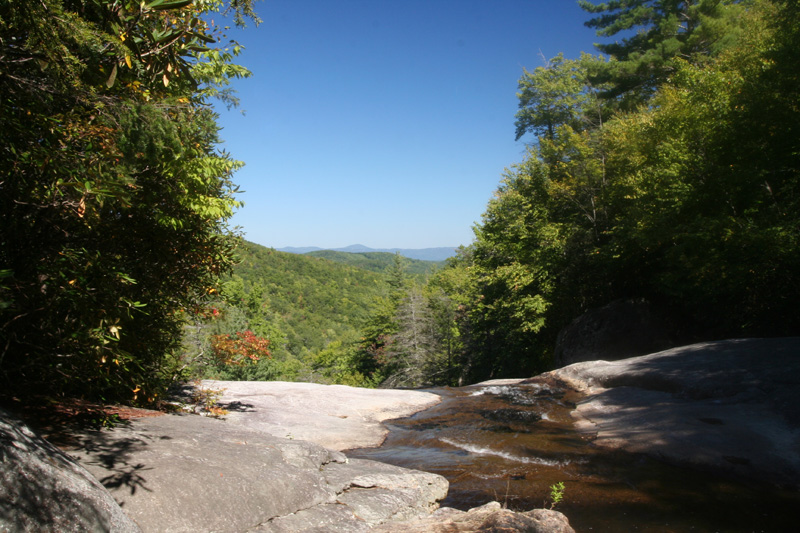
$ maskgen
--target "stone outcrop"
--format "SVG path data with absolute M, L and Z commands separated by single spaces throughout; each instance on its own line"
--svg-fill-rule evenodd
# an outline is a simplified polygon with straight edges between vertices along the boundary
M 440 476 L 364 460 L 348 460 L 343 454 L 309 442 L 277 437 L 227 421 L 191 415 L 166 415 L 158 417 L 138 419 L 112 430 L 83 432 L 75 437 L 80 444 L 68 451 L 109 489 L 125 511 L 145 532 L 250 531 L 280 532 L 323 531 L 363 531 L 387 521 L 405 519 L 430 513 L 447 493 L 448 482 Z
M 510 531 L 571 532 L 565 516 L 553 511 L 512 512 L 495 503 L 467 512 L 451 509 L 435 510 L 448 491 L 448 482 L 441 476 L 370 461 L 348 458 L 340 452 L 295 437 L 303 436 L 344 449 L 352 445 L 379 444 L 385 432 L 379 421 L 410 414 L 438 401 L 438 396 L 414 391 L 379 391 L 305 384 L 206 382 L 205 387 L 229 388 L 221 404 L 232 411 L 222 420 L 186 414 L 167 415 L 139 410 L 114 428 L 100 430 L 64 428 L 59 432 L 69 456 L 3 415 L 0 437 L 3 462 L 0 492 L 0 531 L 230 532 L 309 533 L 387 531 Z
M 665 349 L 676 345 L 667 323 L 654 313 L 649 303 L 641 299 L 615 301 L 601 308 L 590 310 L 574 320 L 559 332 L 554 353 L 555 367 L 561 367 L 578 362 L 600 360 L 617 360 L 646 354 Z
M 593 436 L 595 445 L 651 455 L 671 462 L 796 489 L 800 483 L 800 406 L 797 395 L 800 390 L 800 338 L 778 338 L 774 339 L 743 339 L 701 343 L 618 361 L 595 361 L 574 364 L 543 375 L 540 379 L 556 378 L 587 395 L 574 412 L 578 429 Z
M 570 526 L 567 518 L 561 513 L 553 510 L 537 509 L 526 512 L 514 512 L 504 508 L 497 502 L 492 502 L 466 512 L 450 508 L 441 508 L 428 517 L 378 527 L 372 531 L 387 533 L 394 533 L 400 531 L 404 533 L 506 533 L 511 532 L 534 533 L 574 533 L 574 529 Z
M 309 383 L 268 382 L 202 381 L 201 387 L 209 389 L 221 390 L 220 406 L 229 410 L 229 414 L 225 417 L 229 424 L 252 429 L 275 436 L 309 441 L 331 449 L 340 450 L 381 445 L 388 431 L 381 421 L 407 416 L 438 403 L 441 399 L 437 395 L 421 391 L 359 388 L 340 385 L 325 385 Z
M 38 532 L 47 531 L 70 532 L 101 532 L 132 533 L 140 531 L 139 527 L 125 514 L 106 489 L 73 459 L 31 431 L 28 427 L 0 409 L 0 531 L 19 532 Z

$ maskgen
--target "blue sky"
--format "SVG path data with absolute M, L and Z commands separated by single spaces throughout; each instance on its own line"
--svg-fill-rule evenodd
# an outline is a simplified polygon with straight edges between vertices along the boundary
M 270 247 L 301 246 L 340 247 L 356 243 L 377 248 L 418 248 L 467 245 L 473 240 L 472 228 L 481 217 L 506 168 L 523 159 L 525 140 L 514 141 L 517 82 L 524 68 L 533 69 L 560 52 L 575 58 L 583 51 L 593 52 L 594 31 L 582 26 L 587 17 L 574 0 L 269 0 L 255 4 L 263 24 L 230 34 L 246 47 L 238 62 L 253 71 L 253 77 L 234 83 L 242 104 L 238 111 L 218 106 L 225 149 L 247 165 L 235 175 L 244 204 L 231 223 L 241 226 L 248 240 Z

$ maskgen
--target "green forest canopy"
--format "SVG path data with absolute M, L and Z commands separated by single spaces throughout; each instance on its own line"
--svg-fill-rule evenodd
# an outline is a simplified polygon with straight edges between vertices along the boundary
M 674 323 L 684 339 L 798 334 L 800 325 L 796 304 L 800 295 L 800 218 L 798 168 L 800 149 L 798 65 L 800 22 L 797 3 L 765 0 L 672 2 L 635 0 L 581 6 L 597 16 L 587 23 L 605 36 L 627 29 L 641 30 L 620 43 L 600 46 L 609 56 L 556 57 L 549 65 L 524 73 L 519 83 L 520 110 L 517 116 L 517 136 L 535 135 L 525 160 L 509 169 L 476 230 L 476 239 L 453 268 L 466 270 L 466 285 L 458 290 L 470 294 L 464 311 L 465 355 L 477 377 L 501 376 L 547 368 L 558 330 L 585 311 L 622 298 L 645 298 Z
M 195 317 L 194 325 L 187 328 L 186 358 L 211 350 L 210 340 L 216 336 L 249 330 L 269 341 L 269 356 L 248 365 L 211 364 L 204 360 L 193 369 L 201 376 L 229 379 L 262 379 L 342 381 L 346 371 L 354 370 L 349 384 L 374 385 L 378 382 L 355 369 L 366 362 L 344 366 L 341 360 L 325 362 L 333 350 L 354 348 L 364 342 L 363 335 L 369 324 L 385 305 L 393 287 L 414 279 L 423 280 L 414 270 L 435 270 L 437 263 L 412 260 L 390 253 L 349 254 L 335 252 L 332 260 L 313 254 L 296 255 L 246 242 L 237 251 L 239 261 L 230 277 L 223 280 L 221 294 L 211 302 L 213 314 L 201 313 Z M 362 264 L 366 262 L 370 270 L 348 263 Z M 341 376 L 330 366 L 341 366 Z
M 371 252 L 353 253 L 328 250 L 306 252 L 306 256 L 318 257 L 368 270 L 375 272 L 384 272 L 392 266 L 396 254 L 385 252 Z M 425 276 L 432 273 L 437 269 L 445 265 L 445 261 L 432 261 L 413 259 L 403 257 L 404 270 L 406 274 L 418 277 L 419 279 L 424 280 Z

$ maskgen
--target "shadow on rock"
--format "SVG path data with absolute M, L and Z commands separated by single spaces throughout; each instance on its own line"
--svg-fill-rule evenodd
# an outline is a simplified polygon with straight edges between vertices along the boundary
M 73 459 L 34 433 L 19 421 L 0 410 L 0 502 L 0 531 L 95 531 L 138 532 L 138 526 L 126 516 L 108 492 L 85 470 Z
M 143 474 L 153 468 L 131 458 L 149 445 L 146 441 L 140 438 L 131 438 L 115 439 L 111 434 L 98 431 L 94 431 L 79 440 L 80 444 L 75 449 L 85 454 L 84 464 L 99 466 L 109 474 L 98 478 L 101 484 L 108 489 L 119 489 L 124 487 L 133 495 L 139 489 L 150 491 L 146 484 L 147 480 Z M 161 439 L 171 439 L 164 435 Z
M 572 364 L 549 374 L 588 394 L 575 411 L 580 429 L 596 436 L 594 443 L 600 446 L 647 454 L 673 463 L 761 481 L 783 487 L 796 487 L 800 478 L 800 451 L 796 437 L 800 429 L 800 406 L 795 399 L 800 386 L 800 338 L 781 338 L 777 339 L 740 339 L 702 343 L 618 361 L 596 361 Z

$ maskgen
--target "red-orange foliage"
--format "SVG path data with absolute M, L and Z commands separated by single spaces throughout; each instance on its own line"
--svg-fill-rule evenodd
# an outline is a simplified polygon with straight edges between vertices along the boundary
M 211 347 L 214 355 L 219 362 L 228 365 L 241 365 L 258 361 L 262 357 L 269 357 L 270 353 L 268 349 L 269 340 L 255 335 L 250 329 L 242 332 L 237 332 L 234 334 L 213 335 L 211 339 Z

